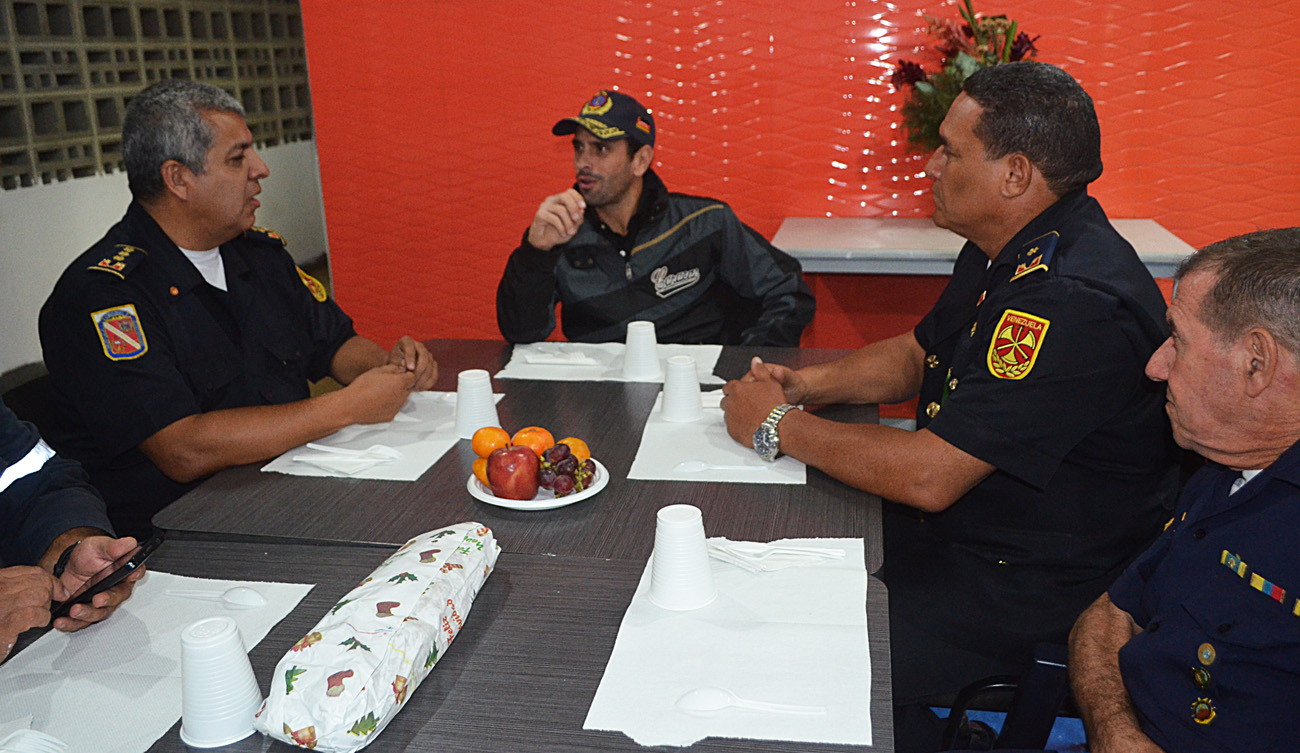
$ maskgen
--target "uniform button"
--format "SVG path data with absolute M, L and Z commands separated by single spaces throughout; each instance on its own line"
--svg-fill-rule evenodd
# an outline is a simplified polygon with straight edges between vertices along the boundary
M 1159 630 L 1161 622 L 1154 620 L 1146 628 L 1147 632 L 1153 633 Z
M 1195 722 L 1199 724 L 1206 725 L 1212 723 L 1216 715 L 1215 709 L 1209 698 L 1198 698 L 1192 705 L 1192 715 Z
M 948 386 L 949 390 L 952 391 L 956 389 L 958 384 L 958 379 L 954 378 L 949 381 Z
M 1232 625 L 1229 623 L 1222 623 L 1217 627 L 1217 631 L 1221 634 L 1226 634 L 1232 629 Z
M 940 411 L 941 407 L 937 402 L 930 402 L 927 406 L 925 410 L 927 416 L 932 419 L 936 417 Z
M 1206 666 L 1212 665 L 1216 659 L 1216 651 L 1212 645 L 1207 642 L 1200 645 L 1198 649 L 1197 654 L 1200 663 Z
M 1194 539 L 1199 540 L 1204 539 L 1207 534 L 1206 530 L 1202 528 L 1194 530 L 1193 535 Z
M 1207 688 L 1210 684 L 1212 679 L 1210 673 L 1205 669 L 1201 667 L 1193 668 L 1193 679 L 1197 688 L 1203 690 Z
M 926 357 L 925 362 L 926 366 L 931 369 L 936 368 L 940 365 L 940 361 L 937 355 L 931 354 Z

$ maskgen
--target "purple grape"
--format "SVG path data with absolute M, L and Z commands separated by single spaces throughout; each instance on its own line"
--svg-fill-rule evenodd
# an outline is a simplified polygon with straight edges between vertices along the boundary
M 556 471 L 557 475 L 574 475 L 578 468 L 578 460 L 571 456 L 565 458 L 556 464 Z
M 596 468 L 595 461 L 589 458 L 583 462 L 582 467 L 581 466 L 583 472 L 588 473 L 594 475 Z
M 549 468 L 542 468 L 539 470 L 538 477 L 539 485 L 545 489 L 553 489 L 555 481 L 557 477 L 553 469 Z
M 575 482 L 572 476 L 564 475 L 557 475 L 554 480 L 553 486 L 556 497 L 561 497 L 566 496 L 574 490 Z
M 551 461 L 557 464 L 572 453 L 569 446 L 565 444 L 556 444 L 547 450 L 546 453 Z

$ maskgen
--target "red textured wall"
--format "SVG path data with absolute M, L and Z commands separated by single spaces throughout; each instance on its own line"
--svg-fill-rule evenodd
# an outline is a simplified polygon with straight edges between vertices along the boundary
M 655 112 L 659 133 L 656 168 L 672 189 L 728 200 L 743 219 L 770 238 L 785 216 L 928 216 L 932 210 L 920 157 L 908 155 L 897 142 L 896 108 L 902 98 L 886 84 L 891 61 L 904 57 L 930 61 L 920 10 L 956 17 L 955 2 L 714 0 L 696 3 L 597 0 L 481 2 L 360 0 L 302 0 L 335 289 L 362 332 L 385 343 L 407 332 L 422 337 L 495 337 L 495 281 L 541 199 L 570 185 L 569 145 L 548 132 L 555 119 L 572 114 L 597 88 L 614 86 L 639 98 Z M 1260 0 L 1243 6 L 1206 0 L 976 2 L 979 12 L 1006 12 L 1039 39 L 1040 59 L 1062 65 L 1080 80 L 1098 102 L 1106 172 L 1093 191 L 1114 217 L 1152 217 L 1193 245 L 1262 227 L 1300 225 L 1300 108 L 1294 104 L 1294 51 L 1300 6 L 1295 0 Z M 806 344 L 847 347 L 908 329 L 936 296 L 943 278 L 821 276 L 811 280 L 820 308 Z

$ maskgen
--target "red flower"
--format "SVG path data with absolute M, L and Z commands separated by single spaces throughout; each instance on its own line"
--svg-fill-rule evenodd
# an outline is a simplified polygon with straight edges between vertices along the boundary
M 899 62 L 898 66 L 890 76 L 890 82 L 896 92 L 906 86 L 913 86 L 919 81 L 925 81 L 928 77 L 923 68 L 916 62 L 904 60 Z

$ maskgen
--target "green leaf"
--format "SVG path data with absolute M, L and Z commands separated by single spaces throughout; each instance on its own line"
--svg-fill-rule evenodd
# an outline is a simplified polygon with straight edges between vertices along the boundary
M 296 679 L 308 670 L 295 666 L 294 666 L 285 671 L 286 689 L 286 695 L 292 692 Z
M 344 599 L 339 602 L 333 607 L 331 609 L 331 614 L 337 614 L 338 611 L 347 604 L 355 599 Z
M 438 650 L 436 645 L 432 647 L 432 648 L 424 664 L 424 668 L 427 669 L 436 663 L 438 655 Z
M 366 736 L 374 732 L 377 726 L 377 721 L 373 712 L 369 713 L 357 720 L 349 730 L 349 734 L 360 737 Z

